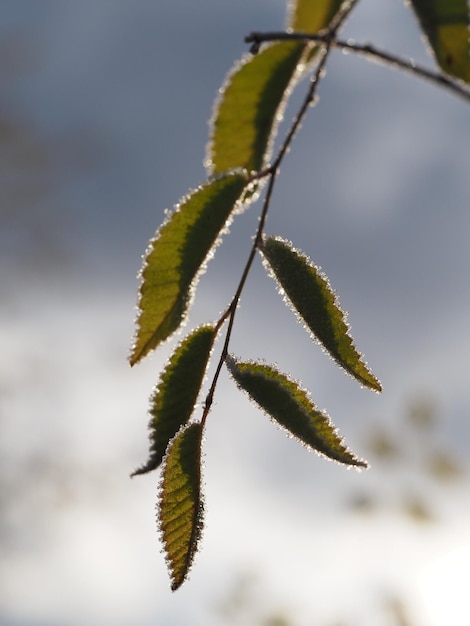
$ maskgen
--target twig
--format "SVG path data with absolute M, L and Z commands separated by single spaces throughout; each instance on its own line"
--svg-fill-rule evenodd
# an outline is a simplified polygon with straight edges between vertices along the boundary
M 250 271 L 257 249 L 262 240 L 266 218 L 270 205 L 275 181 L 278 174 L 280 165 L 288 150 L 303 120 L 310 105 L 314 102 L 316 91 L 324 69 L 330 50 L 330 46 L 326 44 L 321 54 L 315 71 L 311 78 L 308 91 L 295 117 L 272 165 L 260 172 L 257 177 L 258 179 L 269 177 L 268 185 L 265 196 L 258 226 L 248 258 L 234 296 L 230 304 L 220 318 L 216 325 L 217 332 L 228 318 L 229 319 L 224 343 L 212 382 L 204 403 L 203 414 L 201 419 L 202 431 L 211 408 L 215 391 L 222 367 L 227 356 L 235 317 L 240 298 Z
M 412 59 L 404 59 L 376 47 L 371 44 L 358 44 L 352 41 L 333 39 L 327 34 L 313 34 L 298 32 L 287 32 L 282 31 L 265 33 L 255 32 L 250 33 L 245 39 L 245 43 L 252 43 L 251 52 L 256 53 L 262 43 L 266 42 L 287 40 L 310 41 L 325 45 L 329 45 L 340 50 L 352 52 L 363 56 L 370 61 L 379 61 L 393 69 L 397 69 L 429 81 L 449 90 L 466 101 L 470 101 L 470 90 L 442 72 L 431 70 L 416 64 Z

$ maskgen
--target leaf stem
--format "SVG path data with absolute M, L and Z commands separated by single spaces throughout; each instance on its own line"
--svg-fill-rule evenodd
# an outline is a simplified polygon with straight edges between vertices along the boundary
M 245 43 L 253 43 L 250 49 L 251 53 L 257 53 L 262 43 L 266 42 L 288 40 L 312 41 L 321 44 L 327 43 L 333 47 L 346 52 L 352 52 L 364 57 L 370 61 L 379 61 L 391 68 L 402 71 L 434 83 L 449 90 L 466 101 L 470 101 L 470 90 L 442 72 L 428 69 L 415 63 L 414 59 L 404 59 L 382 50 L 371 44 L 358 44 L 351 40 L 343 40 L 332 38 L 330 34 L 313 34 L 298 32 L 252 32 L 245 39 Z
M 323 71 L 331 48 L 332 37 L 341 22 L 337 22 L 329 40 L 322 41 L 323 46 L 317 66 L 310 80 L 309 88 L 299 110 L 295 116 L 276 157 L 271 165 L 252 178 L 256 179 L 269 178 L 258 225 L 251 249 L 233 299 L 216 324 L 216 332 L 221 328 L 228 318 L 228 323 L 224 343 L 212 382 L 204 403 L 203 414 L 201 420 L 201 433 L 204 428 L 206 420 L 212 405 L 215 391 L 222 367 L 228 354 L 228 350 L 237 308 L 257 250 L 262 240 L 266 220 L 270 205 L 275 182 L 282 162 L 303 120 L 310 105 L 314 102 L 318 85 L 323 75 Z

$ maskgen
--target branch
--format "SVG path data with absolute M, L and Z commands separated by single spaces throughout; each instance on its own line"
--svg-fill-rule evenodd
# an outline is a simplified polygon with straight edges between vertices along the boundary
M 253 54 L 257 53 L 262 43 L 273 41 L 291 40 L 310 41 L 325 45 L 330 45 L 343 51 L 356 53 L 371 61 L 381 62 L 393 69 L 397 69 L 429 81 L 449 90 L 466 101 L 470 101 L 470 90 L 442 72 L 428 69 L 418 65 L 411 59 L 407 60 L 382 50 L 370 44 L 357 44 L 350 40 L 331 39 L 328 34 L 313 34 L 297 32 L 287 32 L 281 31 L 264 33 L 252 32 L 245 39 L 245 43 L 252 43 L 250 50 Z
M 265 195 L 258 225 L 251 249 L 235 294 L 231 302 L 216 324 L 216 332 L 220 329 L 228 318 L 228 323 L 224 343 L 209 390 L 205 399 L 201 421 L 202 431 L 204 430 L 206 420 L 212 405 L 215 391 L 222 367 L 227 357 L 235 317 L 240 298 L 250 271 L 257 249 L 262 239 L 266 219 L 270 205 L 275 181 L 279 172 L 279 168 L 310 106 L 315 100 L 316 91 L 321 78 L 324 74 L 324 68 L 331 49 L 329 43 L 325 45 L 314 73 L 311 78 L 309 88 L 303 101 L 271 166 L 258 173 L 253 179 L 269 178 L 267 190 Z

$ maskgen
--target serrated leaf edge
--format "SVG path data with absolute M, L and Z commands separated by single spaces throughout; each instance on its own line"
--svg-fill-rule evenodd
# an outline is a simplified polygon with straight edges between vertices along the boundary
M 228 353 L 225 360 L 226 366 L 236 383 L 238 388 L 248 396 L 251 402 L 255 404 L 279 429 L 286 433 L 289 438 L 293 438 L 309 451 L 313 451 L 320 457 L 345 466 L 349 469 L 353 467 L 358 471 L 369 468 L 369 463 L 364 459 L 359 457 L 344 443 L 344 439 L 339 433 L 339 431 L 332 421 L 328 413 L 323 410 L 318 409 L 312 400 L 310 391 L 302 386 L 301 382 L 286 375 L 279 371 L 275 366 L 268 364 L 264 361 L 259 362 L 251 360 L 249 361 L 240 361 Z M 332 430 L 332 434 L 337 437 L 337 442 L 338 446 L 342 446 L 347 453 L 351 456 L 351 462 L 347 462 L 333 457 L 318 449 L 304 441 L 300 437 L 279 421 L 254 399 L 242 386 L 236 378 L 239 363 L 246 365 L 264 366 L 272 370 L 281 377 L 285 377 L 289 382 L 297 386 L 298 391 L 304 394 L 311 407 L 314 412 L 319 412 L 324 418 L 326 423 Z M 260 372 L 259 374 L 251 374 L 254 376 L 263 376 Z M 304 413 L 304 407 L 300 408 Z
M 181 422 L 176 432 L 171 436 L 167 442 L 165 450 L 161 460 L 157 463 L 154 462 L 152 434 L 154 430 L 153 425 L 154 418 L 151 413 L 151 407 L 148 412 L 150 415 L 148 426 L 150 445 L 150 451 L 148 460 L 131 473 L 131 478 L 136 476 L 145 474 L 158 468 L 161 464 L 172 440 L 177 434 L 181 428 L 188 424 L 194 411 L 198 404 L 198 399 L 201 394 L 201 390 L 207 378 L 207 370 L 217 337 L 216 326 L 209 324 L 202 324 L 191 331 L 190 335 L 187 335 L 176 347 L 170 356 L 165 366 L 151 392 L 149 401 L 152 404 L 160 390 L 166 372 L 171 363 L 172 358 L 176 355 L 177 351 L 183 346 L 184 342 L 199 331 L 207 328 L 212 330 L 212 338 L 198 392 L 191 412 L 185 421 Z
M 190 570 L 194 561 L 202 535 L 204 524 L 204 497 L 202 491 L 202 454 L 203 432 L 202 426 L 200 422 L 191 422 L 188 424 L 183 425 L 170 442 L 167 448 L 167 452 L 164 459 L 164 467 L 160 478 L 158 487 L 159 497 L 157 507 L 157 521 L 159 534 L 163 547 L 162 549 L 171 579 L 171 590 L 175 591 L 188 579 Z M 199 426 L 199 450 L 197 470 L 198 474 L 198 493 L 193 520 L 191 535 L 189 543 L 190 547 L 186 555 L 183 575 L 177 579 L 173 570 L 166 543 L 162 517 L 162 494 L 168 455 L 172 447 L 178 438 L 185 431 Z
M 306 61 L 309 50 L 315 46 L 310 42 L 305 42 L 303 52 L 300 54 L 296 69 L 293 73 L 279 103 L 269 135 L 263 158 L 263 162 L 259 170 L 260 172 L 266 166 L 271 158 L 278 127 L 283 120 L 288 101 L 294 89 L 305 72 L 307 65 Z M 241 58 L 236 61 L 226 75 L 221 85 L 218 90 L 213 104 L 211 116 L 209 120 L 209 138 L 206 144 L 204 166 L 210 177 L 217 175 L 214 170 L 212 140 L 215 124 L 220 106 L 223 101 L 225 93 L 233 78 L 244 66 L 252 61 L 255 57 L 250 53 L 246 53 Z M 265 45 L 263 49 L 272 47 L 283 42 L 276 42 Z M 252 175 L 258 172 L 251 172 Z
M 278 236 L 263 236 L 262 240 L 258 247 L 261 254 L 262 263 L 269 276 L 273 279 L 277 286 L 277 291 L 282 297 L 285 304 L 294 314 L 297 320 L 303 327 L 312 339 L 328 357 L 332 359 L 347 375 L 357 381 L 362 387 L 367 388 L 377 393 L 382 392 L 382 385 L 379 379 L 373 374 L 369 365 L 363 354 L 357 348 L 353 337 L 350 331 L 350 325 L 348 319 L 348 312 L 341 307 L 340 301 L 337 293 L 332 287 L 328 277 L 321 267 L 313 263 L 308 255 L 299 249 L 294 247 L 290 241 Z M 307 323 L 301 314 L 296 308 L 288 295 L 282 286 L 264 252 L 265 244 L 267 240 L 273 240 L 284 244 L 289 247 L 291 251 L 304 260 L 306 264 L 313 268 L 320 279 L 323 280 L 327 288 L 334 298 L 334 304 L 338 310 L 342 313 L 343 320 L 346 330 L 346 336 L 349 338 L 351 346 L 357 354 L 359 362 L 363 365 L 376 384 L 368 384 L 343 365 L 337 357 L 333 355 L 312 330 Z
M 153 251 L 154 245 L 159 238 L 165 226 L 170 222 L 172 218 L 191 197 L 212 183 L 238 174 L 246 178 L 246 186 L 241 190 L 240 195 L 228 217 L 213 243 L 206 256 L 187 287 L 186 296 L 184 300 L 184 309 L 179 326 L 164 339 L 158 343 L 157 347 L 167 342 L 186 326 L 188 319 L 188 314 L 194 300 L 198 284 L 201 277 L 206 271 L 208 263 L 213 257 L 217 247 L 221 244 L 223 236 L 229 234 L 231 225 L 235 216 L 240 215 L 257 198 L 247 195 L 247 190 L 253 184 L 249 179 L 246 171 L 241 168 L 237 168 L 214 177 L 195 188 L 189 190 L 172 208 L 164 211 L 165 218 L 149 242 L 143 255 L 141 266 L 137 275 L 138 285 L 138 297 L 135 309 L 134 325 L 135 329 L 128 359 L 131 366 L 136 364 L 156 348 L 151 347 L 153 340 L 153 336 L 141 347 L 140 351 L 136 353 L 140 328 L 139 321 L 142 310 L 142 301 L 145 296 L 142 290 L 145 282 L 145 272 L 148 266 L 148 260 Z M 164 320 L 173 312 L 171 308 Z

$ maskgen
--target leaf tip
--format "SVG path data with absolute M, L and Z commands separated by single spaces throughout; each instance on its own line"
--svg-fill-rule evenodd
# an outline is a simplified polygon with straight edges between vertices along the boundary
M 362 458 L 357 458 L 355 462 L 350 465 L 349 465 L 348 469 L 352 467 L 354 467 L 357 471 L 368 470 L 370 467 L 368 461 Z
M 376 377 L 375 379 L 375 385 L 373 385 L 372 384 L 371 389 L 378 393 L 380 393 L 383 391 L 383 387 L 381 381 L 379 381 Z
M 187 578 L 202 535 L 204 506 L 201 490 L 201 462 L 202 424 L 195 422 L 182 428 L 172 441 L 166 456 L 159 488 L 159 504 L 157 518 L 171 581 L 171 590 L 176 591 Z
M 128 362 L 130 366 L 130 367 L 134 367 L 139 361 L 141 359 L 141 355 L 138 355 L 140 354 L 136 352 L 134 345 L 131 350 L 131 352 L 128 357 Z
M 162 461 L 162 457 L 157 457 L 156 455 L 150 458 L 148 462 L 134 470 L 130 475 L 130 478 L 148 473 L 158 468 Z

